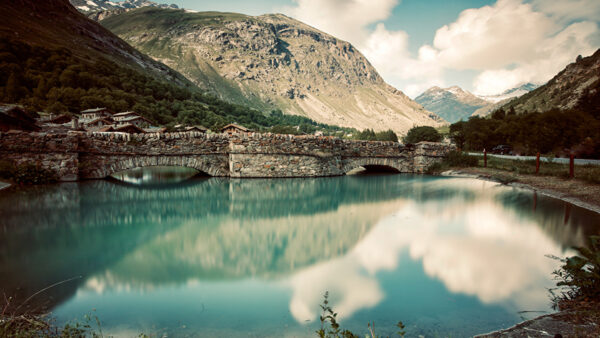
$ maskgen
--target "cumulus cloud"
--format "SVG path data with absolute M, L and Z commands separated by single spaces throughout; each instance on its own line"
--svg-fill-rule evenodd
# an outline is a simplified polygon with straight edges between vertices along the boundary
M 373 23 L 387 19 L 391 14 L 392 9 L 399 3 L 399 0 L 296 0 L 296 6 L 284 8 L 284 12 L 298 19 L 323 31 L 350 42 L 360 44 L 368 35 L 368 31 L 364 28 Z
M 597 21 L 600 17 L 600 2 L 596 0 L 563 0 L 559 1 L 553 0 L 534 0 L 532 3 L 535 9 L 547 14 L 555 19 L 562 21 L 568 21 L 584 19 L 588 20 Z
M 584 55 L 592 54 L 595 50 L 594 45 L 587 39 L 598 33 L 598 28 L 595 22 L 580 22 L 572 24 L 556 35 L 545 39 L 543 42 L 535 46 L 535 53 L 540 56 L 533 60 L 519 63 L 513 68 L 508 67 L 485 70 L 480 73 L 474 80 L 474 86 L 475 92 L 482 94 L 494 94 L 527 82 L 538 83 L 544 83 L 555 75 L 569 63 L 575 61 L 575 56 L 579 54 Z
M 578 55 L 589 55 L 600 45 L 600 35 L 597 23 L 600 19 L 600 3 L 596 0 L 567 0 L 558 2 L 551 0 L 535 0 L 530 3 L 523 0 L 499 0 L 492 5 L 463 10 L 455 21 L 438 29 L 431 44 L 422 45 L 416 54 L 410 52 L 410 35 L 401 30 L 388 30 L 383 22 L 390 17 L 395 6 L 400 2 L 396 0 L 352 0 L 297 0 L 297 6 L 287 9 L 289 14 L 318 28 L 349 41 L 358 47 L 387 81 L 413 96 L 433 85 L 444 86 L 449 79 L 446 70 L 469 70 L 478 72 L 473 81 L 473 89 L 480 94 L 495 94 L 527 82 L 543 83 L 548 80 Z

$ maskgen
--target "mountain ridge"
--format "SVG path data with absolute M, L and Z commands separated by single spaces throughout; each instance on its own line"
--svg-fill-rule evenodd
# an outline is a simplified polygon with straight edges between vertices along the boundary
M 513 110 L 517 113 L 532 112 L 542 112 L 554 109 L 566 110 L 571 109 L 578 109 L 592 113 L 597 113 L 600 109 L 600 49 L 599 49 L 591 55 L 586 57 L 577 57 L 576 61 L 568 65 L 547 83 L 524 95 L 507 103 L 501 107 L 506 111 Z
M 362 129 L 386 130 L 390 128 L 399 133 L 404 133 L 414 125 L 440 126 L 445 123 L 437 115 L 426 110 L 403 93 L 385 82 L 365 57 L 352 45 L 282 14 L 269 14 L 258 16 L 251 16 L 235 13 L 207 12 L 190 13 L 183 10 L 173 10 L 145 7 L 110 16 L 100 23 L 143 52 L 177 70 L 198 86 L 215 94 L 222 99 L 264 110 L 281 110 L 288 114 L 305 116 L 322 123 Z
M 452 123 L 467 119 L 471 116 L 486 116 L 519 96 L 523 95 L 539 86 L 531 83 L 527 83 L 517 87 L 509 89 L 500 94 L 487 96 L 477 95 L 463 89 L 458 86 L 443 88 L 436 86 L 430 88 L 417 97 L 415 101 L 421 104 L 427 109 L 437 114 Z
M 442 88 L 435 86 L 430 88 L 415 98 L 415 101 L 420 104 L 425 108 L 437 114 L 449 122 L 453 123 L 467 118 L 480 108 L 487 106 L 489 102 L 480 98 L 473 94 L 457 86 Z

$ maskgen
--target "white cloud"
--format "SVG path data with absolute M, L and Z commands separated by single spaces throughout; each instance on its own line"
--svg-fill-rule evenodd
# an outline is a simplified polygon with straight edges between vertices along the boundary
M 563 21 L 578 20 L 585 19 L 595 21 L 599 20 L 600 16 L 600 1 L 594 0 L 563 0 L 559 1 L 553 0 L 533 0 L 532 3 L 535 9 L 547 14 L 557 20 Z
M 555 75 L 569 63 L 575 61 L 575 56 L 579 54 L 587 56 L 593 53 L 596 48 L 588 39 L 599 31 L 596 23 L 588 22 L 579 22 L 569 26 L 556 35 L 546 39 L 536 45 L 536 53 L 540 56 L 532 61 L 519 63 L 516 67 L 485 70 L 478 75 L 474 81 L 475 92 L 479 94 L 495 94 L 514 87 L 526 82 L 539 83 L 544 83 Z
M 473 80 L 473 89 L 480 94 L 496 94 L 526 82 L 542 83 L 548 80 L 578 55 L 589 55 L 600 45 L 600 35 L 597 23 L 600 19 L 600 2 L 596 0 L 567 0 L 563 1 L 535 0 L 529 4 L 521 0 L 499 0 L 492 5 L 462 11 L 455 22 L 443 26 L 437 30 L 432 44 L 421 45 L 417 55 L 411 54 L 409 50 L 410 36 L 404 31 L 387 29 L 383 22 L 391 16 L 393 8 L 400 2 L 396 0 L 352 0 L 297 0 L 297 6 L 287 10 L 289 14 L 333 35 L 349 41 L 357 46 L 387 81 L 402 88 L 408 95 L 413 97 L 433 85 L 443 86 L 455 84 L 458 80 L 449 76 L 447 70 L 473 70 L 479 72 Z
M 444 26 L 437 31 L 434 40 L 434 46 L 439 52 L 438 61 L 446 67 L 456 69 L 468 69 L 483 70 L 491 68 L 502 67 L 516 62 L 533 61 L 538 56 L 534 47 L 548 35 L 557 31 L 557 25 L 542 13 L 534 12 L 529 4 L 523 4 L 516 0 L 500 0 L 493 6 L 487 6 L 477 9 L 469 9 L 462 12 L 457 21 L 449 25 Z
M 321 30 L 344 40 L 349 41 L 358 45 L 368 37 L 368 31 L 364 28 L 373 23 L 387 19 L 391 14 L 392 9 L 399 3 L 399 0 L 296 0 L 297 5 L 293 7 L 283 8 L 284 12 L 300 20 Z

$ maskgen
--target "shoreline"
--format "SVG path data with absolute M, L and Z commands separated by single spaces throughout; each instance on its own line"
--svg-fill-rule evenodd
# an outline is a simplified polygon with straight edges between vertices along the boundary
M 561 334 L 561 337 L 578 336 L 581 334 L 593 336 L 598 333 L 600 324 L 591 322 L 581 323 L 574 323 L 565 318 L 574 315 L 572 311 L 565 310 L 550 314 L 541 315 L 532 319 L 525 320 L 510 327 L 486 333 L 476 334 L 474 338 L 526 337 L 532 336 L 537 337 L 555 337 Z M 530 190 L 546 196 L 558 199 L 600 214 L 600 205 L 587 202 L 579 198 L 560 191 L 536 186 L 534 184 L 519 182 L 511 182 L 505 183 L 496 178 L 491 175 L 484 174 L 467 168 L 448 170 L 438 174 L 441 176 L 478 179 L 481 180 L 495 182 L 517 188 Z
M 495 178 L 491 175 L 483 174 L 475 170 L 471 170 L 468 168 L 463 168 L 459 169 L 453 169 L 442 172 L 438 175 L 442 176 L 451 177 L 471 178 L 494 182 L 517 188 L 526 189 L 539 193 L 545 196 L 552 197 L 599 214 L 600 214 L 600 204 L 586 201 L 578 197 L 570 195 L 567 193 L 559 191 L 555 189 L 551 189 L 538 186 L 529 182 L 527 183 L 518 181 L 505 183 Z M 547 179 L 557 179 L 556 177 L 546 176 Z

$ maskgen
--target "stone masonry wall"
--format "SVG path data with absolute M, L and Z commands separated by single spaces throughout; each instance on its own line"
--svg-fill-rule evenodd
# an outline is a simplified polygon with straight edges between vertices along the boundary
M 33 164 L 41 168 L 48 170 L 61 180 L 66 181 L 73 181 L 78 179 L 78 136 L 71 133 L 65 134 L 29 133 L 8 131 L 10 132 L 0 133 L 0 160 L 5 161 L 9 161 L 18 166 L 29 164 Z
M 249 177 L 306 177 L 342 175 L 350 170 L 360 166 L 376 166 L 393 168 L 401 172 L 421 173 L 455 147 L 445 144 L 424 142 L 414 145 L 404 145 L 394 142 L 382 142 L 345 140 L 329 137 L 301 136 L 249 133 L 236 135 L 208 134 L 193 132 L 160 134 L 156 133 L 142 134 L 69 132 L 64 134 L 9 132 L 0 134 L 0 154 L 3 159 L 19 164 L 32 163 L 53 171 L 63 181 L 91 178 L 104 178 L 118 171 L 146 166 L 165 165 L 185 166 L 194 168 L 214 176 Z

